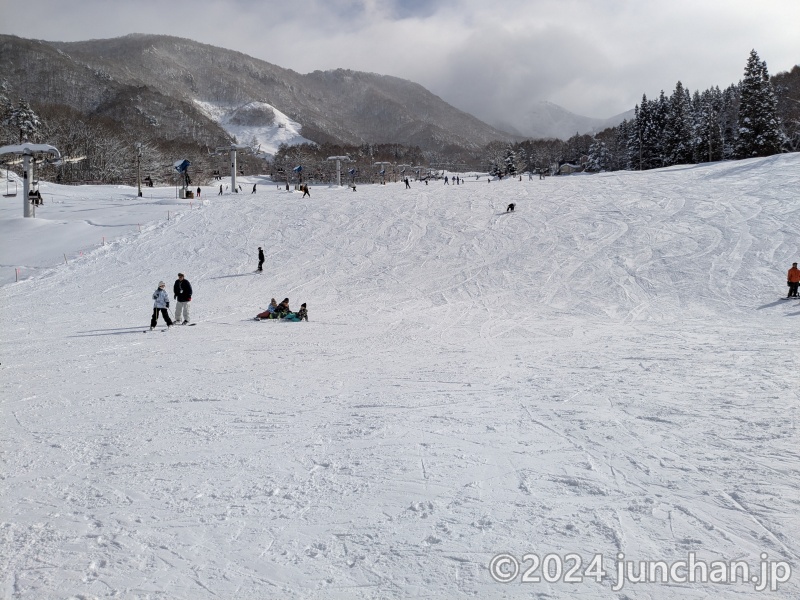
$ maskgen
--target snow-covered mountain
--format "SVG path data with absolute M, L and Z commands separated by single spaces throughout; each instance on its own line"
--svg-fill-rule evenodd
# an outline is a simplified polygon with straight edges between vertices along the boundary
M 196 104 L 204 114 L 214 121 L 218 123 L 241 144 L 247 144 L 254 148 L 259 147 L 259 154 L 268 157 L 274 154 L 281 144 L 292 145 L 311 142 L 301 135 L 301 125 L 267 103 L 259 102 L 250 102 L 240 106 L 233 107 L 216 105 L 212 103 L 195 100 Z
M 0 598 L 241 599 L 483 599 L 616 600 L 800 598 L 796 559 L 800 555 L 798 419 L 798 300 L 786 300 L 786 270 L 800 258 L 800 153 L 765 158 L 646 171 L 495 181 L 471 173 L 457 185 L 415 182 L 345 188 L 316 185 L 308 198 L 253 175 L 240 178 L 247 193 L 218 195 L 216 186 L 203 186 L 201 199 L 177 200 L 174 187 L 148 188 L 141 199 L 131 186 L 63 186 L 42 180 L 37 219 L 22 219 L 20 196 L 0 203 L 0 302 L 4 314 L 0 339 L 1 475 Z M 689 560 L 745 563 L 755 580 L 715 583 L 677 567 L 675 580 L 635 583 L 617 580 L 618 567 L 651 577 L 648 565 Z M 179 271 L 193 284 L 192 326 L 146 333 L 159 280 L 170 290 Z M 254 322 L 272 298 L 308 303 L 309 323 Z M 520 581 L 532 564 L 531 552 L 553 569 L 539 581 Z M 777 591 L 757 592 L 762 568 L 770 573 Z M 499 553 L 511 554 L 493 578 L 489 565 Z M 259 245 L 268 256 L 263 275 L 255 272 Z
M 606 119 L 591 118 L 575 114 L 554 103 L 545 101 L 540 101 L 511 118 L 507 121 L 494 123 L 495 127 L 526 138 L 541 139 L 546 138 L 567 139 L 576 134 L 592 134 L 617 125 L 625 119 L 633 118 L 634 109 Z

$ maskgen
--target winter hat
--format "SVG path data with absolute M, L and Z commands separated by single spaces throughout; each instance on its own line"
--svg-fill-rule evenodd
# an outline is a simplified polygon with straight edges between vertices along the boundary
M 165 287 L 166 285 L 164 281 L 160 281 L 158 285 L 159 288 Z
M 287 299 L 286 297 L 282 302 L 288 303 L 289 301 L 288 297 Z
M 301 306 L 301 308 L 306 308 L 306 303 L 302 303 Z

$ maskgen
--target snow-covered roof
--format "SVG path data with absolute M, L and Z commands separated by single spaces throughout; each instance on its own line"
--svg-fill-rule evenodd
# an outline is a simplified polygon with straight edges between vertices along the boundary
M 59 159 L 62 156 L 56 147 L 46 144 L 36 144 L 25 142 L 26 143 L 9 145 L 0 147 L 0 156 L 10 154 L 18 156 L 40 154 L 49 154 Z

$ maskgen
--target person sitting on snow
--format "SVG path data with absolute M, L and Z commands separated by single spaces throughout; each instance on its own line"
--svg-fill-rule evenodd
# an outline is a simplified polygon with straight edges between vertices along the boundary
M 301 321 L 304 320 L 308 323 L 308 316 L 306 303 L 302 303 L 300 309 L 297 313 L 297 315 Z
M 283 318 L 291 312 L 289 305 L 289 299 L 285 298 L 276 308 L 274 312 L 274 318 Z
M 254 318 L 257 320 L 278 318 L 275 315 L 275 311 L 277 310 L 278 306 L 275 299 L 273 297 L 267 309 L 263 312 L 259 314 Z
M 306 303 L 302 303 L 300 311 L 296 313 L 292 312 L 288 313 L 283 319 L 289 321 L 295 322 L 299 322 L 303 320 L 308 321 L 308 316 L 306 307 Z

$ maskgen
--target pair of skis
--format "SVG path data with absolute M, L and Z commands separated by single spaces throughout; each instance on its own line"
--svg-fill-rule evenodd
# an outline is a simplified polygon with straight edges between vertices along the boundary
M 166 332 L 171 327 L 165 327 L 167 328 L 158 329 L 158 331 L 162 332 Z M 147 329 L 142 332 L 144 333 L 148 333 L 152 331 L 156 331 L 156 329 Z M 197 324 L 195 323 L 190 323 L 186 326 L 194 326 Z M 173 325 L 173 327 L 177 326 L 179 325 Z

